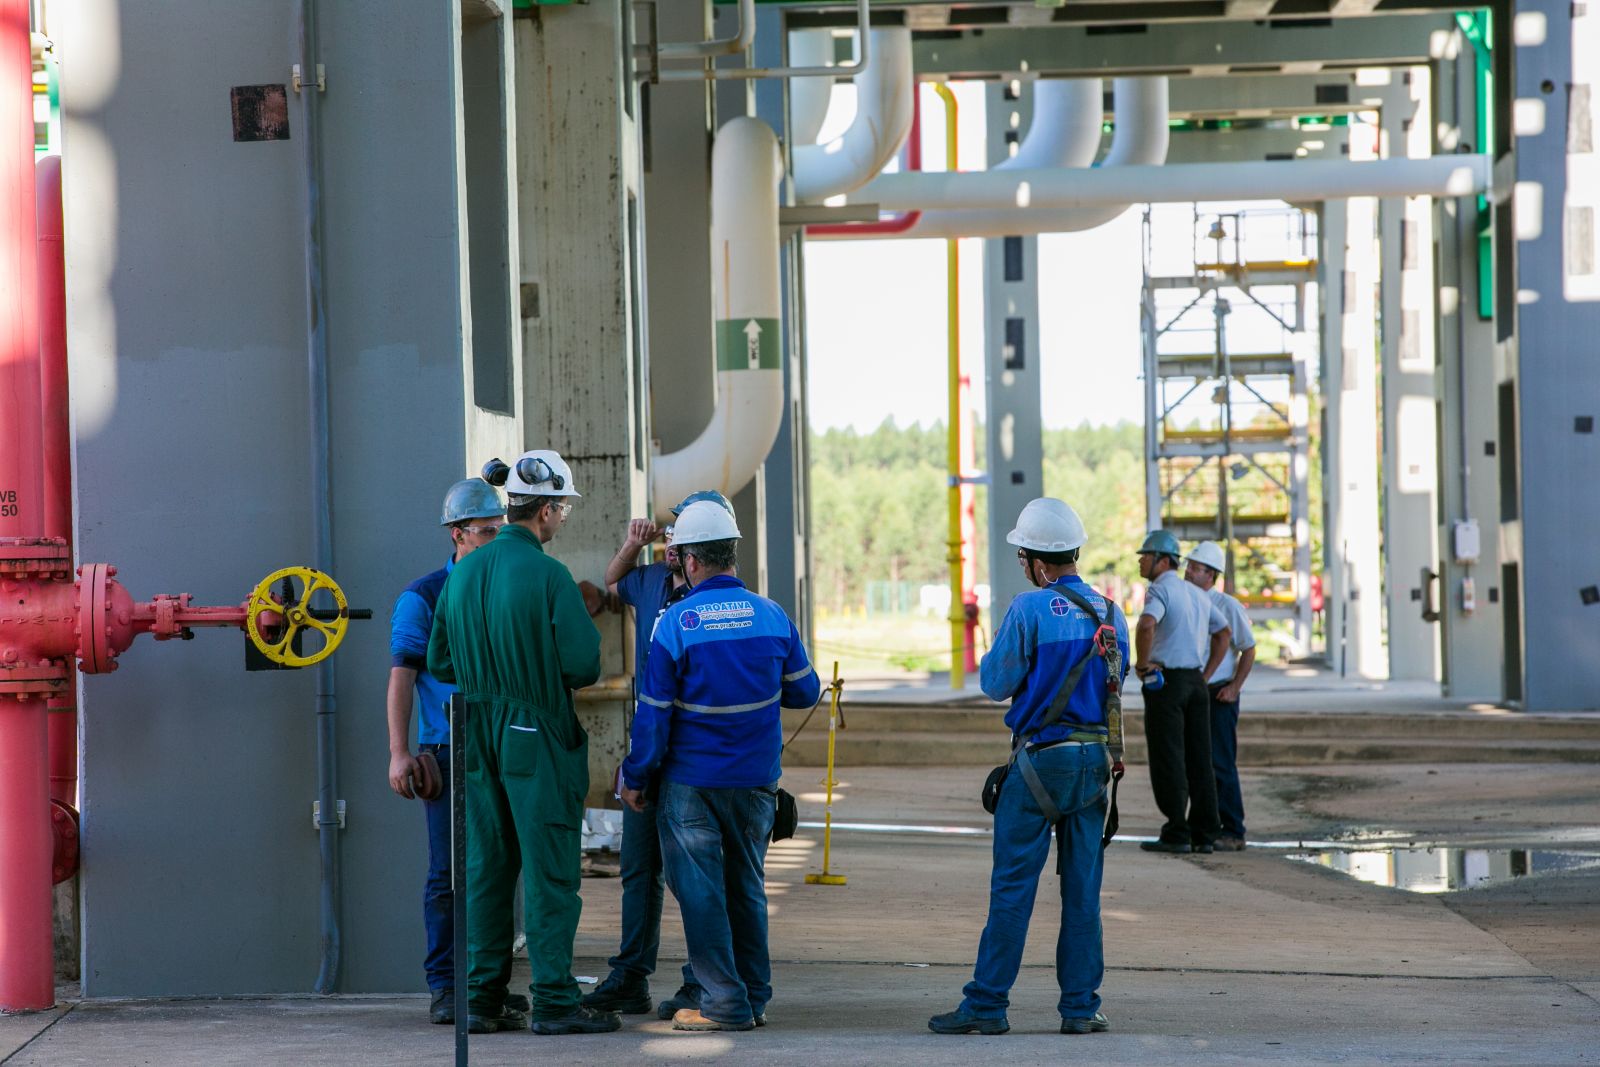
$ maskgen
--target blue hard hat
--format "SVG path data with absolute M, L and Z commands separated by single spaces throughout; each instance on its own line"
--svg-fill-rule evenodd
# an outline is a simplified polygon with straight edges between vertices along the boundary
M 1175 535 L 1165 530 L 1154 530 L 1149 533 L 1138 551 L 1140 555 L 1148 553 L 1180 557 L 1182 553 L 1179 542 Z
M 480 478 L 471 478 L 456 482 L 448 491 L 444 501 L 440 526 L 446 526 L 468 519 L 506 516 L 507 507 L 499 489 Z
M 670 510 L 674 516 L 680 515 L 690 505 L 699 501 L 710 501 L 720 506 L 730 514 L 734 514 L 734 509 L 731 503 L 721 492 L 714 490 L 702 490 L 691 493 L 681 502 Z

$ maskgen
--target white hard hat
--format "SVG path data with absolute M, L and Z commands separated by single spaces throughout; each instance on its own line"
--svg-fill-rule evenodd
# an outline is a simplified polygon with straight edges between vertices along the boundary
M 1064 552 L 1082 547 L 1087 541 L 1086 529 L 1076 512 L 1062 500 L 1042 496 L 1031 501 L 1020 512 L 1015 528 L 1005 537 L 1008 543 L 1029 550 L 1041 552 Z
M 511 496 L 552 496 L 581 497 L 574 487 L 571 469 L 556 451 L 545 449 L 528 451 L 513 464 L 507 476 L 504 488 Z
M 1215 541 L 1206 540 L 1198 542 L 1186 558 L 1220 572 L 1226 569 L 1225 552 Z
M 709 500 L 695 501 L 684 509 L 673 524 L 671 542 L 675 546 L 735 539 L 739 539 L 741 535 L 732 512 Z

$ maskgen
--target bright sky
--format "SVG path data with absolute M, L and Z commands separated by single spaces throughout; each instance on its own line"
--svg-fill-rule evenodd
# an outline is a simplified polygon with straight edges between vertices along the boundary
M 946 413 L 946 242 L 942 240 L 812 241 L 806 245 L 806 291 L 811 424 L 818 430 L 836 427 L 874 428 L 890 415 L 901 425 L 942 421 Z M 1045 236 L 1039 241 L 1040 319 L 1044 424 L 1049 427 L 1143 419 L 1139 319 L 1142 266 L 1141 208 L 1132 208 L 1116 221 L 1089 232 Z M 973 406 L 983 411 L 983 240 L 961 241 L 961 337 L 963 366 L 973 381 Z M 982 84 L 957 84 L 962 169 L 982 169 L 985 131 Z M 944 169 L 943 107 L 929 87 L 923 89 L 923 169 Z M 818 141 L 824 143 L 842 132 L 854 114 L 853 86 L 836 87 L 834 105 Z

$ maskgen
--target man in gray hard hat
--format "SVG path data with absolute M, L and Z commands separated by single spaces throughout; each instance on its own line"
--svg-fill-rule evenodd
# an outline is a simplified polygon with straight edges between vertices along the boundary
M 493 539 L 504 524 L 507 507 L 498 489 L 478 477 L 453 483 L 445 497 L 440 525 L 448 530 L 453 552 L 444 566 L 410 583 L 397 599 L 391 617 L 391 665 L 386 702 L 390 758 L 389 783 L 398 796 L 423 800 L 429 845 L 423 907 L 427 943 L 424 974 L 431 994 L 430 1021 L 444 1025 L 454 1023 L 453 917 L 448 780 L 450 762 L 447 705 L 455 687 L 433 677 L 426 668 L 427 646 L 439 593 L 458 562 Z M 417 754 L 413 757 L 410 746 L 413 696 L 420 709 Z
M 1245 833 L 1243 802 L 1237 766 L 1237 729 L 1240 691 L 1254 664 L 1256 644 L 1248 616 L 1241 602 L 1217 585 L 1226 565 L 1225 553 L 1215 541 L 1200 541 L 1187 557 L 1185 579 L 1207 593 L 1228 621 L 1231 638 L 1220 664 L 1206 676 L 1209 698 L 1212 763 L 1216 784 L 1221 833 L 1213 843 L 1218 851 L 1236 851 L 1244 849 Z
M 1175 536 L 1164 529 L 1150 532 L 1139 549 L 1140 575 L 1149 581 L 1144 607 L 1135 630 L 1135 671 L 1141 680 L 1150 778 L 1157 806 L 1165 818 L 1158 840 L 1140 843 L 1143 850 L 1168 853 L 1211 852 L 1219 830 L 1215 779 L 1211 767 L 1210 712 L 1205 680 L 1221 660 L 1231 635 L 1226 619 L 1207 594 L 1182 579 L 1177 570 L 1182 551 Z

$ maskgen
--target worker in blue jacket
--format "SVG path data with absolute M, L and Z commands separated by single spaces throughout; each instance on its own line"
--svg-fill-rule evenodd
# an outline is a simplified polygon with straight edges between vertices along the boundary
M 446 706 L 455 687 L 437 680 L 426 669 L 427 647 L 439 594 L 456 563 L 495 538 L 505 521 L 507 506 L 498 489 L 477 477 L 456 482 L 445 495 L 440 526 L 448 529 L 453 552 L 444 566 L 410 583 L 396 600 L 391 618 L 391 661 L 386 704 L 390 758 L 388 783 L 401 798 L 422 798 L 428 834 L 428 867 L 422 904 L 426 935 L 425 977 L 431 994 L 430 1019 L 434 1024 L 454 1024 L 453 901 L 450 873 L 449 730 Z M 413 703 L 420 709 L 416 757 L 410 747 Z
M 587 1007 L 627 1014 L 656 1012 L 659 1019 L 672 1019 L 679 1009 L 699 1007 L 702 990 L 688 963 L 682 969 L 683 982 L 675 994 L 656 1005 L 650 997 L 649 978 L 656 966 L 665 893 L 664 867 L 658 830 L 656 790 L 646 789 L 643 811 L 624 807 L 621 853 L 621 941 L 617 954 L 607 961 L 612 971 L 582 1002 Z M 605 568 L 607 587 L 635 611 L 635 655 L 633 667 L 636 689 L 645 676 L 656 621 L 667 606 L 689 592 L 676 544 L 668 543 L 664 561 L 638 566 L 639 552 L 646 546 L 673 531 L 642 518 L 631 519 L 623 545 Z M 694 492 L 670 510 L 675 518 L 697 500 L 709 500 L 733 514 L 732 505 L 723 494 L 713 489 Z
M 1099 898 L 1102 874 L 1102 839 L 1111 771 L 1106 710 L 1108 683 L 1120 686 L 1121 676 L 1109 674 L 1102 625 L 1113 627 L 1119 672 L 1128 661 L 1128 628 L 1116 604 L 1093 589 L 1077 575 L 1077 557 L 1088 536 L 1073 508 L 1053 497 L 1031 500 L 1007 537 L 1035 590 L 1014 598 L 980 667 L 980 683 L 990 699 L 1012 701 L 1004 720 L 1024 750 L 1055 812 L 1048 813 L 1014 762 L 1004 779 L 995 809 L 990 905 L 973 976 L 957 1009 L 929 1019 L 929 1029 L 942 1034 L 1001 1034 L 1008 1031 L 1009 991 L 1017 978 L 1041 871 L 1049 855 L 1052 829 L 1056 830 L 1060 848 L 1061 920 L 1056 956 L 1062 1034 L 1102 1032 L 1109 1028 L 1098 993 L 1104 970 Z M 1045 726 L 1059 690 L 1085 656 L 1087 662 L 1058 720 Z M 1096 612 L 1094 619 L 1074 601 L 1082 600 Z
M 659 819 L 667 882 L 679 902 L 693 975 L 704 988 L 699 1008 L 682 1008 L 672 1017 L 675 1030 L 747 1030 L 765 1024 L 765 1008 L 772 995 L 763 864 L 776 810 L 776 787 L 781 774 L 781 707 L 810 708 L 820 697 L 820 684 L 793 624 L 778 605 L 748 590 L 734 574 L 739 533 L 733 514 L 711 501 L 697 501 L 684 510 L 673 527 L 690 593 L 666 610 L 657 622 L 632 729 L 632 749 L 622 768 L 624 802 L 636 812 L 644 811 L 644 789 L 658 769 L 662 780 Z

